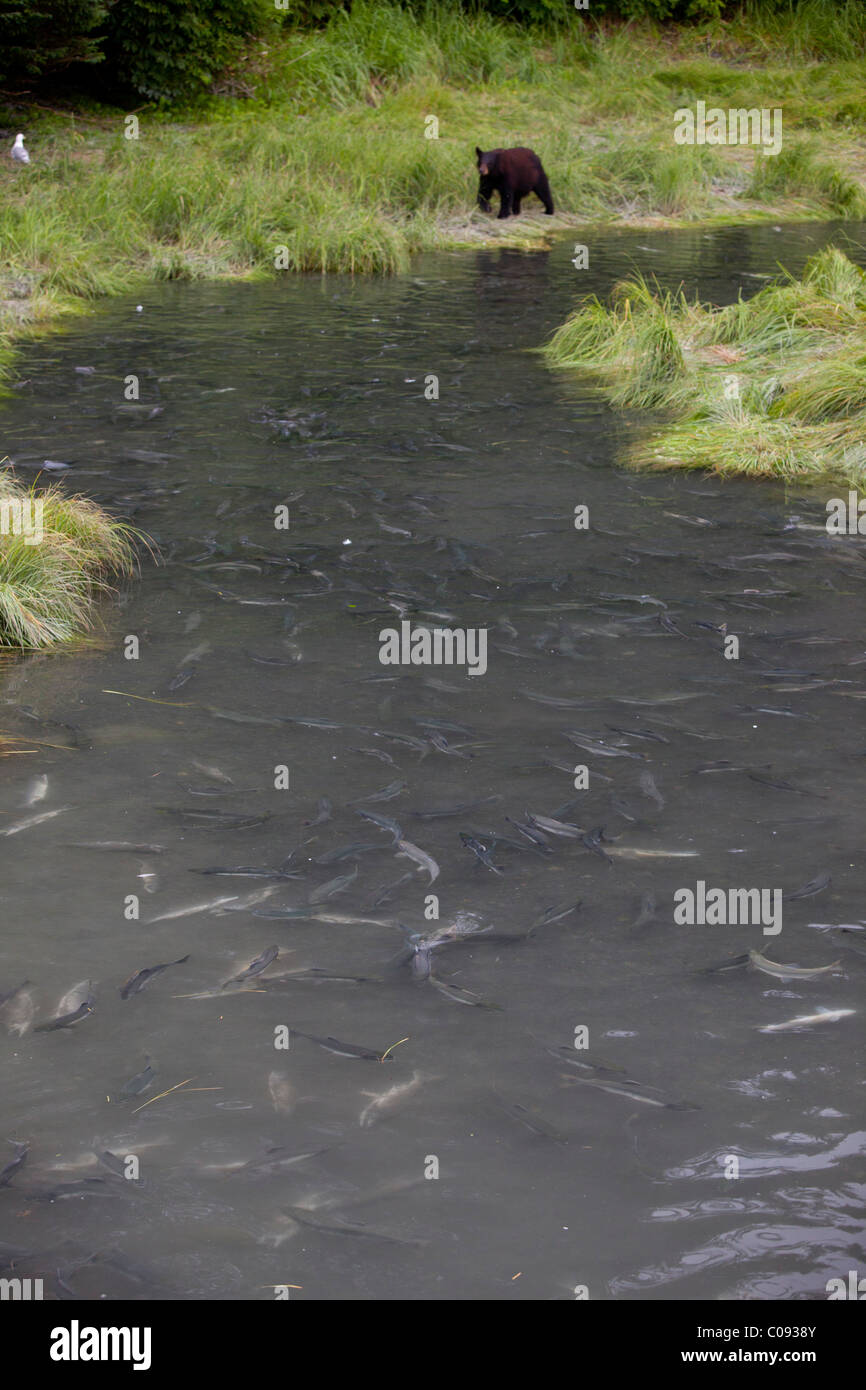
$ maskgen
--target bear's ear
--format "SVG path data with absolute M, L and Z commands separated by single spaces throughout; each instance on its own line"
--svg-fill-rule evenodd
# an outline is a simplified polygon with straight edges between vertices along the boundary
M 481 161 L 483 154 L 482 150 L 476 146 L 475 150 L 477 161 Z

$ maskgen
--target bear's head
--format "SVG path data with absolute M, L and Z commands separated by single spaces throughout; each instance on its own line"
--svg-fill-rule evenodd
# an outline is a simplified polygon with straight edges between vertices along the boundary
M 477 166 L 480 174 L 478 202 L 484 212 L 491 212 L 489 199 L 496 185 L 495 178 L 500 150 L 494 150 L 486 153 L 476 146 Z

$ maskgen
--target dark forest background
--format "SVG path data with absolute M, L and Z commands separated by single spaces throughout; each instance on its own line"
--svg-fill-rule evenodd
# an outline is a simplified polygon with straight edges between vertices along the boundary
M 186 102 L 207 91 L 213 81 L 253 40 L 276 39 L 285 28 L 322 28 L 343 10 L 352 10 L 350 0 L 235 0 L 0 0 L 0 83 L 5 97 L 51 91 L 121 99 L 133 95 L 146 101 Z M 403 0 L 403 7 L 423 19 L 427 12 L 454 9 L 491 15 L 505 22 L 546 30 L 575 25 L 619 25 L 637 22 L 679 26 L 723 24 L 739 16 L 774 26 L 792 22 L 808 11 L 816 59 L 851 55 L 834 54 L 834 34 L 845 32 L 847 45 L 853 30 L 866 42 L 866 0 L 642 0 L 590 0 L 586 9 L 577 10 L 572 0 Z

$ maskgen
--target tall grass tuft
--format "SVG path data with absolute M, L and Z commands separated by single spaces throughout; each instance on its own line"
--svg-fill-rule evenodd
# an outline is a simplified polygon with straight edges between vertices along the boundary
M 733 17 L 731 28 L 738 37 L 747 35 L 765 50 L 780 53 L 794 62 L 822 60 L 850 60 L 866 56 L 866 9 L 860 0 L 788 0 L 773 7 L 768 6 L 765 0 L 746 0 L 739 15 Z
M 838 249 L 830 246 L 810 259 L 799 281 L 784 272 L 750 299 L 718 309 L 653 289 L 638 275 L 616 287 L 610 309 L 591 298 L 555 332 L 545 350 L 552 366 L 578 368 L 601 382 L 611 405 L 669 409 L 672 422 L 659 433 L 635 442 L 630 457 L 633 465 L 654 468 L 708 468 L 714 471 L 813 480 L 832 478 L 866 489 L 866 275 Z
M 92 625 L 94 597 L 109 590 L 112 575 L 131 575 L 136 564 L 134 542 L 143 538 L 131 528 L 112 519 L 102 508 L 87 498 L 67 495 L 56 484 L 43 490 L 23 488 L 8 472 L 0 474 L 0 514 L 7 518 L 15 514 L 8 508 L 42 502 L 41 539 L 36 531 L 5 523 L 0 536 L 0 647 L 28 649 L 49 648 L 80 635 Z
M 554 334 L 546 350 L 552 364 L 558 366 L 579 366 L 604 378 L 612 404 L 640 408 L 652 408 L 668 401 L 673 386 L 685 372 L 683 353 L 677 337 L 674 306 L 669 294 L 654 293 L 644 278 L 639 274 L 616 285 L 613 293 L 614 307 L 608 311 L 594 297 Z
M 806 143 L 799 141 L 784 146 L 775 156 L 759 155 L 751 180 L 745 191 L 746 198 L 770 199 L 782 196 L 810 199 L 819 206 L 828 206 L 837 217 L 849 219 L 862 219 L 866 214 L 866 191 L 858 180 L 841 169 L 832 161 L 822 158 Z

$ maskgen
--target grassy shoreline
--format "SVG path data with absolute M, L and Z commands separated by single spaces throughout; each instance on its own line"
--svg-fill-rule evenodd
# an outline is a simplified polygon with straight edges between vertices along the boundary
M 706 469 L 716 473 L 842 483 L 861 491 L 866 483 L 866 273 L 836 248 L 828 247 L 808 261 L 800 281 L 784 274 L 749 298 L 719 309 L 654 289 L 639 275 L 622 282 L 614 290 L 610 309 L 591 298 L 556 331 L 544 351 L 552 367 L 578 369 L 600 381 L 612 406 L 666 411 L 670 423 L 633 443 L 627 458 L 632 467 Z
M 94 616 L 94 598 L 110 590 L 111 575 L 129 576 L 137 568 L 134 541 L 147 539 L 123 523 L 117 521 L 87 497 L 68 494 L 56 484 L 43 488 L 22 486 L 7 470 L 0 474 L 0 656 L 11 650 L 47 650 L 80 637 L 90 629 Z
M 635 25 L 533 34 L 485 17 L 435 10 L 422 22 L 388 5 L 357 0 L 350 17 L 339 13 L 324 32 L 290 34 L 267 50 L 252 44 L 245 64 L 202 109 L 168 115 L 141 110 L 138 140 L 124 138 L 124 112 L 92 108 L 83 113 L 9 110 L 0 119 L 27 133 L 33 164 L 3 169 L 0 203 L 0 377 L 10 375 L 16 341 L 54 326 L 92 301 L 163 278 L 216 279 L 274 274 L 277 255 L 291 272 L 386 273 L 405 270 L 413 253 L 434 248 L 505 244 L 532 249 L 569 226 L 672 226 L 702 222 L 866 216 L 866 69 L 856 55 L 817 62 L 794 29 L 767 35 L 742 24 L 670 31 Z M 474 144 L 531 144 L 543 155 L 558 209 L 553 219 L 534 211 L 501 223 L 475 210 Z M 783 107 L 785 147 L 776 158 L 757 155 L 751 147 L 675 146 L 673 111 L 702 98 L 722 107 Z M 424 138 L 429 116 L 439 121 L 439 139 Z

